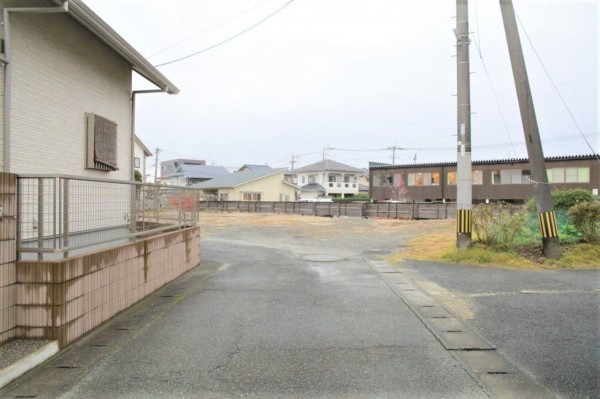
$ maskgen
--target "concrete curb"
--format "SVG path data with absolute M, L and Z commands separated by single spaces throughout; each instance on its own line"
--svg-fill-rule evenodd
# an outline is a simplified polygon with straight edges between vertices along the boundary
M 0 371 L 0 388 L 5 386 L 25 373 L 41 364 L 59 352 L 59 348 L 58 341 L 53 341 L 41 347 L 34 352 L 1 370 Z

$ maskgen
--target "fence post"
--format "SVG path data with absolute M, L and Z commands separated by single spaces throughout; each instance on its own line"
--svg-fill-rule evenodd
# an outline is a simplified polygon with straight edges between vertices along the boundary
M 387 219 L 391 218 L 390 217 L 390 211 L 391 203 L 388 202 L 387 211 Z
M 38 212 L 37 228 L 38 232 L 37 236 L 38 244 L 38 249 L 43 249 L 43 241 L 44 233 L 43 235 L 44 217 L 44 206 L 43 201 L 44 203 L 43 192 L 43 178 L 38 178 Z M 38 260 L 43 260 L 43 253 L 38 251 Z
M 313 216 L 317 216 L 317 202 L 314 202 L 313 207 Z
M 130 224 L 129 228 L 131 233 L 135 233 L 137 230 L 137 202 L 138 184 L 131 184 L 130 187 Z
M 69 180 L 65 178 L 62 179 L 63 183 L 63 211 L 62 209 L 63 217 L 63 246 L 62 244 L 63 254 L 64 258 L 68 258 L 68 251 L 63 251 L 69 244 L 69 201 L 68 196 L 69 198 Z
M 53 218 L 52 216 L 53 222 L 53 249 L 57 249 L 57 219 L 56 221 L 57 213 L 57 185 L 58 179 L 56 176 L 53 180 L 52 200 L 53 208 Z
M 415 200 L 412 201 L 411 219 L 412 220 L 416 219 L 415 218 Z

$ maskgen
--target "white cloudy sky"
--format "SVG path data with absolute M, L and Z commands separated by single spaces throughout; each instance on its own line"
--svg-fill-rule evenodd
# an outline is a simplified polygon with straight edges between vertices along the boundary
M 369 161 L 391 162 L 391 151 L 367 151 L 395 146 L 407 149 L 396 151 L 396 163 L 426 162 L 455 160 L 456 102 L 456 77 L 454 0 L 296 0 L 267 21 L 227 43 L 183 61 L 158 68 L 181 89 L 180 95 L 150 94 L 137 97 L 137 133 L 149 148 L 161 147 L 160 159 L 196 158 L 232 168 L 247 163 L 289 166 L 294 153 L 297 167 L 320 160 L 324 146 L 339 149 L 327 151 L 328 158 L 365 168 Z M 546 156 L 588 154 L 592 152 L 568 113 L 534 53 L 535 49 L 594 151 L 599 152 L 599 32 L 600 0 L 514 0 L 516 12 L 532 43 L 520 31 Z M 238 34 L 286 4 L 290 0 L 83 0 L 91 8 L 155 65 L 197 52 Z M 515 91 L 498 0 L 470 0 L 470 28 L 481 49 L 482 60 L 475 45 L 471 45 L 473 158 L 477 160 L 526 156 Z M 500 110 L 496 104 L 488 75 L 497 94 Z M 136 88 L 146 88 L 143 81 Z

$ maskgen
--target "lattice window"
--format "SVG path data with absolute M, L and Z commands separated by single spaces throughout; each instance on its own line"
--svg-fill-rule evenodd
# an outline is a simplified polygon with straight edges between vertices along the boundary
M 107 119 L 91 113 L 86 113 L 87 123 L 87 155 L 86 168 L 107 171 L 114 171 L 118 170 L 117 163 L 117 124 Z

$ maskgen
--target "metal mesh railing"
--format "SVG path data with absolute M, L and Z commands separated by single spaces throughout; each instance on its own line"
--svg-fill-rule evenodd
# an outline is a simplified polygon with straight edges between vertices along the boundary
M 64 176 L 42 176 L 20 175 L 18 179 L 18 251 L 21 259 L 44 259 L 56 254 L 64 257 L 89 250 L 93 247 L 130 241 L 138 237 L 162 231 L 195 225 L 198 221 L 197 203 L 198 199 L 198 191 L 183 187 L 166 186 L 125 181 Z

